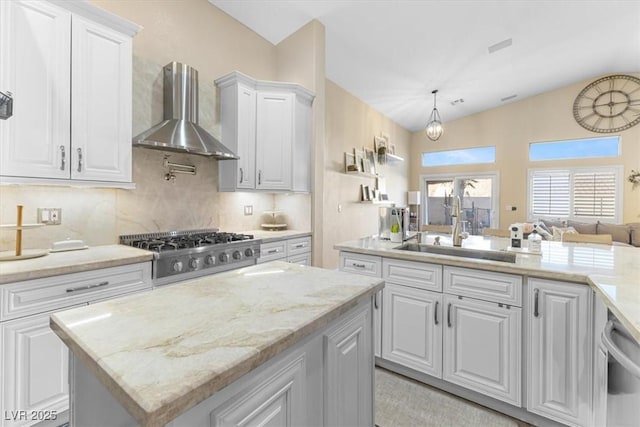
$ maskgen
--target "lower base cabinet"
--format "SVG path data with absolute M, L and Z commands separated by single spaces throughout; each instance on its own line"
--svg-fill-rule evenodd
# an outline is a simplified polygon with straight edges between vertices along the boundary
M 443 338 L 444 348 L 443 379 L 483 394 L 517 406 L 521 405 L 521 308 L 445 294 L 443 308 L 446 314 Z
M 541 279 L 529 279 L 528 288 L 529 313 L 527 326 L 529 339 L 527 382 L 528 386 L 527 410 L 571 426 L 590 426 L 592 407 L 592 330 L 591 323 L 592 291 L 588 286 Z
M 382 358 L 439 378 L 442 376 L 442 323 L 440 309 L 442 302 L 443 294 L 391 283 L 387 283 L 383 292 L 384 296 L 383 307 L 383 327 Z
M 47 420 L 54 420 L 64 411 L 68 410 L 68 349 L 49 326 L 49 317 L 52 312 L 41 314 L 2 323 L 0 329 L 2 348 L 2 365 L 0 369 L 2 380 L 2 400 L 5 411 L 2 415 L 2 426 L 24 426 Z

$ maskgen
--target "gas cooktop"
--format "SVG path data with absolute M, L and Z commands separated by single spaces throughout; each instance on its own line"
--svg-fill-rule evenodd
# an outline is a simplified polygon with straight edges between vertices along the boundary
M 253 239 L 253 235 L 226 232 L 222 232 L 216 229 L 202 229 L 196 230 L 175 231 L 125 235 L 120 236 L 120 243 L 155 252 L 152 267 L 153 280 L 155 285 L 167 284 L 182 280 L 220 272 L 255 264 L 259 256 L 260 240 Z

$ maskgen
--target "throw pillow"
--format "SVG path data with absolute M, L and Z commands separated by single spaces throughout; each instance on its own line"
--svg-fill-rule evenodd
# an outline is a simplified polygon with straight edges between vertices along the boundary
M 631 243 L 633 246 L 640 247 L 640 223 L 630 223 L 632 224 L 627 224 L 630 226 L 631 230 Z
M 553 240 L 556 241 L 561 241 L 562 239 L 562 234 L 566 233 L 570 233 L 579 234 L 573 227 L 560 227 L 552 226 L 553 236 Z
M 580 222 L 569 220 L 567 222 L 567 226 L 573 227 L 578 233 L 583 234 L 597 234 L 597 222 L 590 223 Z
M 629 244 L 631 241 L 631 228 L 627 225 L 622 225 L 610 224 L 598 222 L 597 227 L 597 234 L 611 234 L 613 241 L 616 241 Z

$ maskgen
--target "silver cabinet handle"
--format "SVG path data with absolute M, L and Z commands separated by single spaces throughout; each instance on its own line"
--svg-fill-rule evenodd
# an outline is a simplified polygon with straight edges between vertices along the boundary
M 448 327 L 450 327 L 452 326 L 451 321 L 451 308 L 452 304 L 450 303 L 449 302 L 447 309 L 447 321 Z
M 358 268 L 365 268 L 365 265 L 363 264 L 352 263 L 352 266 Z
M 99 283 L 71 288 L 67 288 L 66 291 L 68 293 L 85 290 L 91 289 L 99 287 L 103 287 L 109 285 L 109 281 L 105 281 Z
M 539 317 L 539 289 L 535 288 L 537 289 L 534 289 L 534 317 Z
M 436 301 L 436 306 L 433 310 L 433 321 L 437 326 L 438 322 L 438 305 L 439 301 Z
M 259 170 L 258 173 L 258 185 L 262 184 L 261 183 L 261 170 Z
M 61 156 L 61 161 L 60 170 L 63 170 L 64 172 L 66 165 L 66 155 L 65 148 L 62 144 L 58 147 L 60 148 Z
M 239 168 L 240 174 L 240 183 L 243 183 L 244 178 L 243 169 L 244 168 Z
M 298 244 L 293 247 L 295 248 L 303 248 L 304 246 L 304 244 Z
M 80 148 L 77 149 L 78 157 L 78 165 L 77 172 L 82 172 L 82 168 L 83 164 L 82 159 L 82 149 Z
M 636 365 L 635 362 L 616 345 L 611 336 L 613 330 L 617 330 L 619 334 L 625 336 L 632 342 L 635 340 L 627 333 L 618 321 L 611 319 L 606 324 L 601 336 L 602 343 L 607 349 L 610 355 L 623 367 L 630 373 L 640 379 L 640 366 Z
M 276 249 L 272 249 L 267 251 L 268 254 L 272 254 L 278 252 L 278 250 Z
M 374 295 L 374 308 L 377 309 L 379 308 L 378 301 L 378 293 L 377 291 Z

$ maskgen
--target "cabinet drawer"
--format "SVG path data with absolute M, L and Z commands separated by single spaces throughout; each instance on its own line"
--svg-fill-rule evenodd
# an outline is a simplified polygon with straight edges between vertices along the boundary
M 151 262 L 146 262 L 64 275 L 43 278 L 3 285 L 0 292 L 2 302 L 0 306 L 0 320 L 7 320 L 57 309 L 145 289 L 151 289 Z
M 520 307 L 522 299 L 522 276 L 464 268 L 445 266 L 443 272 L 444 292 L 457 295 L 470 297 L 493 302 L 503 303 Z
M 378 277 L 382 277 L 381 273 L 382 265 L 382 257 L 376 256 L 350 253 L 348 252 L 340 252 L 340 270 L 342 271 Z
M 304 238 L 299 238 L 287 240 L 287 255 L 290 256 L 306 253 L 311 251 L 311 237 L 302 237 Z
M 286 258 L 287 254 L 287 241 L 277 241 L 279 242 L 264 243 L 260 245 L 260 257 L 257 262 L 260 263 Z
M 287 258 L 287 262 L 301 265 L 305 265 L 310 266 L 312 261 L 311 258 L 311 254 L 310 252 L 302 254 L 288 257 Z
M 383 278 L 387 281 L 407 286 L 433 291 L 442 292 L 442 266 L 433 264 L 384 258 L 383 261 Z

